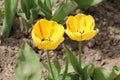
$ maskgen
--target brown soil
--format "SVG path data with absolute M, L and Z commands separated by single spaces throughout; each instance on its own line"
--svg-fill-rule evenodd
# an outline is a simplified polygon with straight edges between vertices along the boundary
M 110 2 L 105 1 L 97 6 L 92 7 L 88 9 L 83 13 L 88 14 L 89 14 L 93 15 L 96 21 L 96 27 L 100 29 L 100 31 L 98 35 L 93 39 L 89 41 L 85 41 L 83 44 L 83 52 L 82 59 L 86 62 L 92 62 L 97 66 L 102 66 L 108 68 L 106 69 L 110 69 L 115 65 L 120 66 L 120 28 L 120 5 L 119 7 L 120 0 L 113 0 L 112 2 L 108 1 Z M 14 69 L 16 58 L 18 57 L 19 53 L 20 46 L 25 39 L 32 47 L 33 47 L 41 61 L 45 61 L 45 52 L 42 50 L 38 50 L 33 44 L 33 40 L 32 42 L 31 37 L 25 37 L 21 31 L 20 32 L 18 20 L 16 17 L 11 34 L 9 38 L 4 40 L 2 44 L 0 46 L 0 80 L 15 80 Z M 54 51 L 51 51 L 52 59 L 54 56 L 58 57 L 61 62 L 61 64 L 64 62 L 65 52 L 62 47 L 61 45 L 59 48 Z M 66 40 L 63 42 L 67 45 L 75 52 L 77 52 L 78 51 L 76 42 L 71 40 L 67 37 L 66 36 Z

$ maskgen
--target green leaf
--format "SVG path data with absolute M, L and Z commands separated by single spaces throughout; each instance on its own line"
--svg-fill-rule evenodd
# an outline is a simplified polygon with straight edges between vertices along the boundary
M 120 73 L 120 67 L 116 66 L 115 67 L 114 65 L 113 70 L 115 70 Z
M 80 74 L 82 71 L 81 72 L 80 67 L 76 56 L 74 55 L 73 54 L 69 49 L 67 46 L 64 46 L 66 53 L 67 51 L 67 56 L 71 63 L 75 71 Z
M 60 73 L 61 69 L 60 63 L 59 62 L 56 58 L 54 61 L 54 65 L 57 70 L 58 74 Z
M 103 1 L 104 0 L 71 0 L 74 1 L 78 4 L 79 8 L 85 9 L 91 6 L 97 5 L 99 3 Z
M 56 67 L 53 65 L 52 68 L 53 74 L 55 79 L 57 80 L 59 74 Z M 48 63 L 42 63 L 45 68 L 52 74 L 50 67 Z M 51 80 L 52 78 L 52 76 L 48 76 L 48 78 Z
M 75 71 L 73 67 L 71 66 L 73 65 L 68 65 L 68 68 L 67 73 L 69 74 L 70 73 L 74 73 Z M 61 74 L 64 74 L 65 68 L 65 66 L 61 71 L 60 75 Z
M 30 15 L 30 11 L 31 9 L 36 7 L 36 4 L 34 0 L 28 1 L 30 0 L 21 0 L 21 7 L 24 14 L 25 12 L 27 19 L 29 19 L 31 14 Z
M 31 20 L 32 18 L 32 23 L 34 19 L 37 18 L 38 14 L 38 11 L 35 9 L 30 9 L 30 15 L 31 13 L 30 18 Z
M 93 64 L 89 64 L 85 66 L 82 72 L 83 72 L 83 80 L 91 80 L 91 77 L 94 71 L 94 65 Z
M 65 17 L 69 15 L 67 14 L 69 14 L 74 10 L 77 8 L 77 4 L 73 1 L 69 1 L 71 2 L 65 2 L 61 3 L 57 10 L 56 11 L 52 18 L 52 20 L 54 20 L 58 22 L 62 22 L 60 21 L 64 20 Z
M 19 10 L 18 15 L 19 16 L 22 17 L 22 21 L 21 21 L 22 23 L 20 24 L 20 27 L 22 27 L 22 30 L 25 30 L 25 33 L 28 33 L 29 28 L 31 27 L 34 19 L 37 18 L 38 15 L 38 6 L 37 5 L 39 5 L 37 4 L 38 0 L 31 0 L 30 2 L 29 0 L 21 0 L 21 10 Z M 22 26 L 24 26 L 23 28 Z M 22 26 L 21 25 L 22 25 Z
M 46 18 L 49 19 L 53 18 L 52 17 L 52 11 L 50 10 L 49 9 L 42 1 L 43 0 L 38 0 L 38 3 L 42 12 L 44 13 Z
M 2 23 L 3 15 L 3 11 L 0 10 L 0 25 Z
M 27 21 L 27 19 L 26 14 L 21 11 L 20 11 L 16 14 L 25 20 Z
M 20 52 L 20 54 L 18 58 L 17 59 L 15 69 L 16 80 L 40 80 L 41 77 L 42 79 L 41 75 L 41 71 L 42 67 L 41 69 L 41 63 L 39 61 L 38 56 L 37 58 L 36 54 L 30 46 L 25 42 L 24 42 L 21 47 Z
M 68 69 L 68 57 L 66 57 L 65 65 L 65 69 L 63 75 L 62 80 L 65 80 L 67 75 Z
M 55 80 L 59 80 L 58 79 L 59 74 L 55 66 L 52 66 L 53 73 Z
M 109 80 L 114 80 L 119 74 L 120 76 L 120 67 L 114 66 L 110 75 Z
M 109 80 L 110 72 L 107 70 L 101 67 L 97 68 L 95 68 L 94 70 L 93 77 L 92 75 L 93 80 Z
M 42 64 L 44 67 L 45 68 L 50 72 L 50 69 L 49 64 L 42 62 Z
M 119 75 L 113 80 L 120 80 L 120 75 Z
M 18 16 L 20 16 L 22 18 L 21 21 L 23 23 L 20 23 L 20 27 L 23 28 L 22 31 L 25 30 L 26 34 L 31 26 L 32 26 L 33 22 L 33 21 L 36 17 L 37 19 L 38 13 L 36 9 L 30 9 L 30 18 L 28 19 L 26 15 L 26 14 L 19 10 L 18 14 L 17 12 Z
M 66 75 L 65 79 L 61 78 L 64 76 L 62 75 L 60 75 L 57 80 L 82 80 L 81 77 L 78 77 L 80 76 L 74 73 L 70 73 Z
M 79 76 L 79 75 L 72 73 L 70 74 L 68 74 L 65 80 L 82 80 Z
M 52 8 L 54 4 L 54 0 L 45 0 L 44 4 L 45 2 L 45 4 L 49 9 L 50 10 L 52 11 Z
M 11 30 L 11 28 L 13 24 L 14 19 L 16 11 L 18 0 L 4 0 L 5 9 L 4 12 L 5 10 L 5 15 L 2 29 L 2 38 L 8 38 Z
M 93 0 L 92 4 L 89 6 L 93 6 L 98 4 L 102 2 L 104 0 Z

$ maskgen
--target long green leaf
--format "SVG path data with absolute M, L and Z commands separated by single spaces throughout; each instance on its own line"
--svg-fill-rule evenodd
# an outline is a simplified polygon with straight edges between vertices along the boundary
M 81 74 L 82 71 L 81 70 L 76 56 L 74 55 L 73 54 L 69 49 L 67 46 L 64 46 L 66 53 L 67 51 L 67 56 L 71 63 L 74 69 L 77 73 Z
M 32 9 L 35 5 L 36 7 L 34 0 L 29 0 L 31 1 L 27 0 L 21 0 L 21 6 L 23 13 L 25 13 L 28 20 L 30 17 L 30 9 Z
M 18 0 L 4 0 L 5 10 L 5 15 L 2 29 L 2 38 L 8 38 L 11 30 L 11 28 L 13 24 L 14 19 L 16 11 Z
M 54 65 L 57 70 L 58 74 L 60 73 L 61 69 L 60 63 L 59 62 L 56 58 L 54 61 Z
M 3 11 L 0 10 L 0 25 L 2 23 L 3 15 Z
M 65 2 L 61 3 L 54 15 L 53 14 L 52 20 L 54 20 L 58 22 L 62 21 L 62 19 L 63 21 L 65 17 L 69 15 L 67 14 L 69 14 L 74 10 L 76 9 L 77 5 L 74 1 L 69 1 L 71 2 Z
M 65 68 L 63 75 L 62 80 L 65 80 L 67 75 L 68 69 L 68 58 L 66 56 Z
M 44 4 L 45 2 L 45 4 L 49 9 L 50 10 L 52 11 L 52 8 L 54 4 L 53 5 L 54 1 L 55 0 L 45 0 Z
M 22 29 L 20 30 L 25 30 L 25 33 L 27 33 L 29 29 L 32 25 L 34 19 L 37 18 L 38 14 L 38 8 L 37 10 L 38 5 L 37 7 L 38 3 L 37 4 L 38 0 L 30 0 L 32 1 L 26 0 L 21 0 L 21 8 L 18 13 L 18 17 L 19 15 L 22 19 L 21 20 L 20 26 Z M 24 27 L 23 28 L 23 26 L 24 26 Z
M 96 5 L 104 0 L 71 0 L 74 1 L 78 4 L 79 8 L 84 9 L 88 8 L 88 7 Z
M 25 44 L 24 42 L 20 50 L 20 54 L 16 62 L 15 71 L 16 76 L 16 80 L 40 80 L 41 76 L 41 63 L 40 63 L 38 58 L 32 48 L 25 42 Z
M 44 13 L 46 18 L 49 19 L 53 18 L 52 17 L 52 11 L 50 11 L 48 7 L 41 1 L 43 0 L 38 0 L 38 3 L 42 12 Z
M 94 69 L 94 65 L 93 64 L 89 64 L 85 66 L 82 72 L 83 72 L 83 80 L 91 80 L 91 76 L 93 75 Z

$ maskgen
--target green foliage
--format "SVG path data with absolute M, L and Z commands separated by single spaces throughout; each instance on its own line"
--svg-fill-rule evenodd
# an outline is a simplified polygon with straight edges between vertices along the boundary
M 32 27 L 33 21 L 36 17 L 37 19 L 38 13 L 38 7 L 37 2 L 39 1 L 35 0 L 30 0 L 32 1 L 26 0 L 21 0 L 20 4 L 21 2 L 21 8 L 18 13 L 18 14 L 22 19 L 21 20 L 20 27 L 23 32 L 24 30 L 26 34 L 27 33 L 30 27 L 31 25 Z
M 0 24 L 2 23 L 3 15 L 4 17 L 3 11 L 0 10 Z
M 68 69 L 68 58 L 66 56 L 65 68 L 62 78 L 62 80 L 65 80 L 67 75 Z
M 20 50 L 20 54 L 16 62 L 15 71 L 16 76 L 16 80 L 40 80 L 41 76 L 41 62 L 40 64 L 39 60 L 36 55 L 32 48 L 25 42 L 26 43 L 23 43 Z
M 91 76 L 93 75 L 94 69 L 94 65 L 93 64 L 89 64 L 85 66 L 82 71 L 83 76 L 83 80 L 91 80 Z
M 69 78 L 69 80 L 120 80 L 120 67 L 114 66 L 112 71 L 110 71 L 104 68 L 100 67 L 96 67 L 92 64 L 85 64 L 85 63 L 81 61 L 81 65 L 80 67 L 79 60 L 77 58 L 67 46 L 63 46 L 65 47 L 65 51 L 67 52 L 67 56 L 72 66 L 73 67 L 69 66 L 68 67 L 68 73 L 66 77 L 67 78 Z M 73 73 L 75 74 L 72 74 Z
M 52 13 L 53 1 L 55 0 L 44 0 L 44 3 L 42 0 L 38 0 L 38 4 L 39 4 L 41 10 L 46 18 L 47 19 L 51 19 L 52 17 Z M 51 1 L 52 1 L 52 2 L 51 3 Z M 49 5 L 48 6 L 48 4 L 49 4 Z M 52 6 L 49 6 L 50 5 Z
M 59 74 L 60 74 L 61 68 L 61 67 L 59 62 L 56 58 L 53 63 L 54 63 L 54 65 L 58 73 Z
M 67 53 L 67 57 L 68 57 L 73 67 L 73 68 L 79 77 L 80 78 L 75 80 L 91 80 L 91 77 L 93 73 L 94 69 L 94 65 L 90 64 L 87 65 L 87 64 L 82 63 L 81 67 L 79 64 L 79 62 L 76 56 L 71 52 L 67 46 L 65 46 L 65 49 Z M 69 69 L 68 70 L 69 72 Z M 73 78 L 74 78 L 74 77 L 73 76 Z
M 109 80 L 112 80 L 117 79 L 120 74 L 120 67 L 114 66 L 111 73 L 110 74 Z
M 110 72 L 107 70 L 101 67 L 97 68 L 95 68 L 93 75 L 93 80 L 109 80 Z
M 77 58 L 70 50 L 66 45 L 65 48 L 65 49 L 67 53 L 64 69 L 63 67 L 62 69 L 59 62 L 56 58 L 53 62 L 53 65 L 51 65 L 50 60 L 50 55 L 48 55 L 48 61 L 49 59 L 48 63 L 43 63 L 39 62 L 39 60 L 35 54 L 35 53 L 31 47 L 26 43 L 22 43 L 24 44 L 22 45 L 20 50 L 20 54 L 16 62 L 15 71 L 16 76 L 16 80 L 120 80 L 120 67 L 114 66 L 112 70 L 113 71 L 110 71 L 104 68 L 100 67 L 96 67 L 92 64 L 86 64 L 83 62 L 81 62 L 81 67 Z M 43 78 L 42 69 L 41 65 L 43 64 L 44 67 L 48 70 L 51 75 L 44 77 Z M 68 65 L 68 64 L 70 60 L 71 65 Z
M 61 66 L 58 60 L 56 58 L 53 62 L 54 64 L 53 65 L 49 64 L 49 60 L 48 63 L 42 63 L 45 68 L 49 71 L 51 75 L 46 78 L 46 79 L 51 80 L 68 80 L 66 79 L 68 68 L 67 70 L 68 66 L 68 59 L 66 57 L 66 62 L 64 67 L 66 68 L 61 69 Z M 52 70 L 50 69 L 51 67 L 49 66 L 52 66 Z M 54 78 L 53 79 L 53 77 L 54 77 Z
M 58 4 L 60 5 L 56 7 L 56 10 L 54 14 L 52 14 L 53 12 L 52 8 L 53 10 L 53 1 L 55 0 L 44 0 L 44 2 L 41 1 L 43 0 L 39 0 L 38 3 L 42 12 L 44 13 L 45 18 L 49 20 L 53 20 L 61 23 L 64 23 L 65 16 L 66 18 L 71 12 L 77 8 L 77 4 L 73 1 L 68 1 L 70 2 L 64 1 L 60 4 Z
M 52 20 L 59 22 L 62 22 L 67 15 L 68 17 L 68 13 L 69 14 L 74 10 L 76 9 L 77 5 L 74 1 L 66 2 L 64 0 L 64 2 L 60 4 L 55 12 L 54 16 L 53 14 Z M 64 22 L 65 22 L 65 21 L 64 20 Z
M 74 1 L 78 4 L 78 8 L 83 9 L 85 9 L 91 6 L 97 5 L 99 3 L 103 1 L 104 0 L 71 0 Z
M 66 53 L 67 51 L 67 56 L 69 59 L 74 69 L 77 73 L 81 73 L 82 72 L 79 65 L 78 61 L 75 55 L 73 55 L 73 54 L 66 45 L 65 48 L 64 46 Z
M 4 9 L 5 13 L 4 20 L 2 30 L 2 38 L 8 38 L 10 34 L 11 28 L 13 24 L 14 19 L 16 11 L 18 0 L 4 0 L 5 10 Z

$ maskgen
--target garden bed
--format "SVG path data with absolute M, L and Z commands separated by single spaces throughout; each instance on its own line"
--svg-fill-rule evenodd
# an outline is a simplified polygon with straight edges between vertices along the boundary
M 112 2 L 108 1 L 105 1 L 97 6 L 91 7 L 84 12 L 86 14 L 90 14 L 95 17 L 96 23 L 96 28 L 99 28 L 100 32 L 99 33 L 96 37 L 89 41 L 84 42 L 83 50 L 83 54 L 82 59 L 86 62 L 92 62 L 97 66 L 102 66 L 108 68 L 106 69 L 110 69 L 115 65 L 116 65 L 120 66 L 120 27 L 120 5 L 119 7 L 120 0 L 113 0 Z M 18 58 L 19 53 L 19 49 L 23 41 L 27 41 L 33 48 L 36 52 L 40 59 L 40 61 L 45 61 L 45 55 L 43 50 L 38 50 L 35 46 L 31 38 L 31 36 L 25 36 L 20 30 L 19 24 L 18 17 L 16 17 L 12 30 L 10 37 L 4 40 L 0 46 L 0 80 L 15 80 L 14 69 L 17 56 Z M 61 65 L 64 64 L 65 51 L 62 49 L 62 45 L 55 50 L 56 51 L 51 51 L 52 56 L 57 56 L 60 61 L 61 61 Z M 66 36 L 65 44 L 66 44 L 75 52 L 79 51 L 78 50 L 77 47 L 77 43 L 71 40 Z M 3 5 L 4 4 L 0 4 L 2 7 Z M 0 3 L 2 3 L 1 1 Z M 55 57 L 51 57 L 53 58 Z

